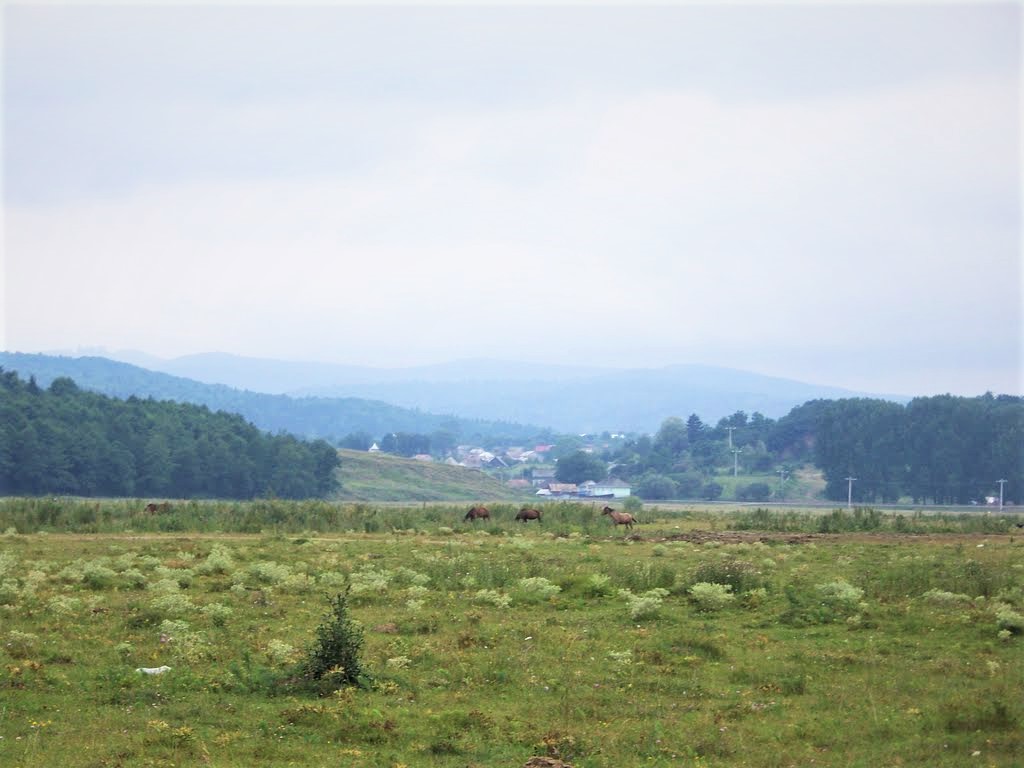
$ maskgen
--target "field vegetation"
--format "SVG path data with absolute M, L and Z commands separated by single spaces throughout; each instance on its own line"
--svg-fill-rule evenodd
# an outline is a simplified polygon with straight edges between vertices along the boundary
M 145 515 L 141 503 L 7 498 L 0 503 L 0 764 L 14 766 L 521 766 L 532 756 L 551 756 L 576 766 L 1014 766 L 1023 756 L 1024 539 L 1011 515 L 887 515 L 868 508 L 850 511 L 750 510 L 716 514 L 699 509 L 643 509 L 635 531 L 614 530 L 596 505 L 546 504 L 543 525 L 514 523 L 515 504 L 493 504 L 487 524 L 463 522 L 466 507 L 443 504 L 400 507 L 316 502 L 181 503 L 163 514 Z

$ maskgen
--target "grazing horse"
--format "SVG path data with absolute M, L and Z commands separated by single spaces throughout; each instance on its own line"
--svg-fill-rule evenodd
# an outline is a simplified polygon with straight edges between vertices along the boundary
M 168 502 L 156 503 L 150 502 L 152 503 L 147 504 L 144 510 L 147 514 L 165 513 L 170 511 L 170 505 Z
M 515 520 L 518 521 L 527 522 L 531 520 L 537 520 L 540 524 L 542 521 L 542 514 L 540 510 L 532 508 L 527 508 L 523 507 L 516 515 Z
M 464 520 L 470 521 L 474 521 L 479 519 L 488 520 L 490 519 L 490 514 L 488 508 L 481 506 L 474 506 L 465 515 Z
M 615 526 L 620 525 L 624 525 L 631 530 L 634 523 L 639 522 L 629 513 L 619 512 L 608 506 L 605 506 L 601 514 L 610 516 Z

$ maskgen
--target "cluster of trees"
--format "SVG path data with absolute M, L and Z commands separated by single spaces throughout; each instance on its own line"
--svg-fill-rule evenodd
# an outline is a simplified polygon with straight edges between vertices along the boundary
M 735 465 L 742 472 L 771 472 L 780 456 L 768 450 L 767 445 L 777 422 L 757 412 L 749 416 L 743 411 L 738 411 L 713 426 L 703 422 L 695 413 L 686 420 L 676 417 L 667 418 L 654 436 L 644 435 L 628 439 L 605 454 L 612 474 L 632 483 L 637 494 L 646 499 L 691 498 L 715 499 L 721 496 L 724 487 L 713 479 L 720 472 Z M 749 491 L 751 500 L 761 500 L 761 483 Z
M 853 500 L 862 502 L 891 501 L 907 496 L 920 503 L 961 504 L 980 501 L 987 495 L 997 494 L 997 481 L 1003 479 L 1005 498 L 1019 498 L 1024 482 L 1024 397 L 986 395 L 974 398 L 943 396 L 916 398 L 905 406 L 877 400 L 861 399 L 811 402 L 800 407 L 805 411 L 796 417 L 815 424 L 813 455 L 827 482 L 826 495 L 832 499 L 845 499 L 852 483 Z
M 374 439 L 369 432 L 361 431 L 350 433 L 336 442 L 340 447 L 355 450 L 366 451 L 375 443 L 382 452 L 407 457 L 425 454 L 436 456 L 446 456 L 458 445 L 458 439 L 454 431 L 439 429 L 428 433 L 402 432 L 386 432 L 379 439 Z
M 710 427 L 694 413 L 685 421 L 675 416 L 665 420 L 655 435 L 632 437 L 586 462 L 573 453 L 563 473 L 560 459 L 558 479 L 568 482 L 602 479 L 606 471 L 632 483 L 636 494 L 648 499 L 683 498 L 719 498 L 723 489 L 714 476 L 736 470 L 744 474 L 791 472 L 794 465 L 812 462 L 823 471 L 827 483 L 825 493 L 830 500 L 846 500 L 852 476 L 854 502 L 893 502 L 908 497 L 919 503 L 964 504 L 980 500 L 998 489 L 997 481 L 1003 478 L 1005 499 L 1019 498 L 1024 487 L 1024 397 L 988 394 L 974 398 L 942 396 L 916 398 L 905 405 L 876 399 L 812 400 L 777 420 L 739 411 Z M 738 487 L 737 498 L 756 501 L 769 499 L 773 487 L 761 481 Z M 601 458 L 604 467 L 596 467 L 594 458 Z
M 16 373 L 0 370 L 0 493 L 33 495 L 54 493 L 88 496 L 114 496 L 250 498 L 269 494 L 284 498 L 322 497 L 335 488 L 338 452 L 325 441 L 303 442 L 289 435 L 267 435 L 237 415 L 210 411 L 207 407 L 132 397 L 122 401 L 82 390 L 69 378 L 56 378 L 47 389 L 40 388 L 33 377 L 24 382 Z

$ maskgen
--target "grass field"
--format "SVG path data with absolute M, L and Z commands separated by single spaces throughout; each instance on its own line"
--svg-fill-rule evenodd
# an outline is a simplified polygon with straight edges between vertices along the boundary
M 341 487 L 336 496 L 337 500 L 382 502 L 400 500 L 419 501 L 460 500 L 473 501 L 488 501 L 506 499 L 515 494 L 500 482 L 481 471 L 435 462 L 424 462 L 378 453 L 372 454 L 360 451 L 340 450 L 341 467 L 338 473 Z
M 615 529 L 587 505 L 550 504 L 543 526 L 512 523 L 513 505 L 491 507 L 495 520 L 484 528 L 460 522 L 464 507 L 397 508 L 350 506 L 328 515 L 329 505 L 276 502 L 175 509 L 175 531 L 161 531 L 157 516 L 140 516 L 134 503 L 6 500 L 0 506 L 0 638 L 0 766 L 521 766 L 533 755 L 548 755 L 578 766 L 1018 766 L 1024 763 L 1024 653 L 1024 542 L 1009 516 L 889 516 L 864 509 L 855 513 L 646 511 L 633 533 Z M 333 595 L 348 589 L 349 615 L 362 626 L 361 661 L 372 679 L 364 688 L 305 684 L 300 671 Z M 134 670 L 165 666 L 171 670 L 151 677 Z M 240 529 L 261 520 L 263 533 Z

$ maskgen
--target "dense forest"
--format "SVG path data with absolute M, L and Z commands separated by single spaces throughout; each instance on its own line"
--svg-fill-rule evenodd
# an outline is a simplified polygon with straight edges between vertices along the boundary
M 788 473 L 797 464 L 812 462 L 825 474 L 827 499 L 845 501 L 851 489 L 854 502 L 892 502 L 908 498 L 917 503 L 968 504 L 999 492 L 999 480 L 1004 480 L 1004 498 L 1021 500 L 1024 487 L 1024 397 L 988 394 L 973 398 L 946 395 L 915 398 L 904 406 L 890 401 L 860 398 L 809 401 L 778 420 L 740 411 L 712 426 L 703 423 L 695 413 L 686 422 L 676 416 L 665 420 L 655 435 L 630 438 L 604 455 L 616 476 L 634 482 L 638 494 L 646 498 L 717 498 L 722 489 L 713 477 L 723 469 L 735 466 L 744 473 Z M 773 490 L 766 483 L 748 490 L 750 500 L 767 500 Z
M 34 495 L 48 493 L 86 496 L 204 498 L 249 498 L 266 495 L 288 498 L 322 497 L 333 490 L 339 460 L 336 450 L 324 441 L 304 442 L 291 436 L 265 434 L 238 415 L 210 411 L 208 407 L 132 397 L 122 401 L 82 390 L 70 378 L 57 378 L 44 390 L 31 378 L 24 382 L 16 373 L 0 369 L 0 493 Z

